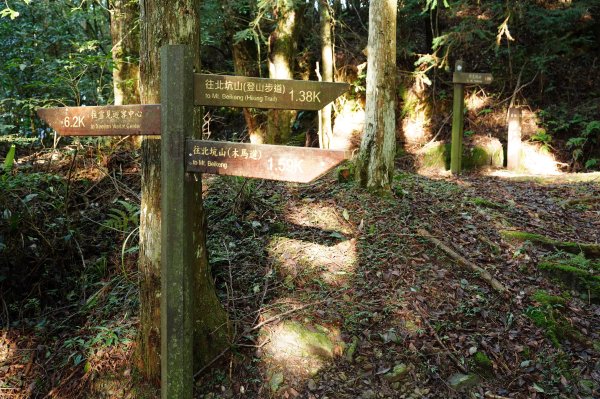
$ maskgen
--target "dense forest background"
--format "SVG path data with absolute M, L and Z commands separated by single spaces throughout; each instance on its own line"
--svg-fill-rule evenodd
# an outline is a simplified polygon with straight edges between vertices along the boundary
M 598 103 L 599 5 L 594 1 L 423 1 L 399 2 L 397 42 L 398 116 L 398 140 L 405 143 L 411 141 L 405 120 L 412 118 L 418 124 L 421 139 L 448 139 L 451 96 L 451 74 L 456 60 L 463 59 L 471 72 L 492 72 L 495 80 L 491 87 L 472 87 L 469 93 L 478 100 L 467 104 L 467 133 L 496 136 L 505 142 L 505 123 L 503 117 L 509 105 L 521 106 L 529 110 L 533 127 L 527 132 L 530 139 L 557 154 L 568 170 L 578 171 L 598 168 Z M 100 1 L 15 2 L 7 2 L 1 22 L 2 49 L 0 134 L 17 140 L 32 139 L 47 145 L 51 132 L 35 117 L 35 108 L 60 105 L 100 105 L 114 102 L 112 78 L 114 62 L 137 63 L 136 53 L 113 55 L 118 46 L 111 38 L 111 25 L 116 23 L 114 4 Z M 316 2 L 222 1 L 202 1 L 202 68 L 209 73 L 235 73 L 235 52 L 249 75 L 268 77 L 266 66 L 278 18 L 287 6 L 297 9 L 298 17 L 295 29 L 293 76 L 298 79 L 317 79 L 315 67 L 320 58 L 319 10 Z M 334 19 L 335 79 L 353 84 L 348 100 L 360 100 L 352 105 L 359 108 L 363 100 L 367 39 L 368 1 L 338 1 L 331 4 Z M 235 123 L 237 112 L 209 110 L 215 133 L 230 137 L 235 131 L 238 140 L 249 137 L 242 120 Z M 293 127 L 296 135 L 315 129 L 314 114 L 300 113 L 295 119 Z M 134 19 L 127 28 L 125 37 L 136 37 L 139 23 Z M 258 124 L 266 119 L 257 114 Z
M 352 186 L 352 162 L 312 185 L 290 185 L 233 177 L 207 177 L 204 181 L 208 258 L 219 298 L 232 324 L 231 341 L 215 360 L 196 375 L 196 397 L 374 398 L 469 397 L 488 398 L 594 398 L 600 391 L 598 280 L 600 133 L 600 2 L 596 0 L 406 0 L 397 2 L 396 59 L 396 172 L 388 194 L 380 198 Z M 109 137 L 61 138 L 37 117 L 37 108 L 140 103 L 139 73 L 149 66 L 140 62 L 141 24 L 138 0 L 8 0 L 0 4 L 0 397 L 98 398 L 103 397 L 155 398 L 158 394 L 156 378 L 146 376 L 140 347 L 140 235 L 142 150 L 138 139 Z M 350 83 L 350 91 L 334 102 L 331 148 L 357 148 L 364 132 L 370 3 L 366 0 L 206 0 L 197 2 L 201 23 L 201 72 L 267 77 L 278 52 L 289 57 L 289 78 L 326 81 L 323 71 L 324 15 L 330 15 L 333 50 L 333 81 Z M 452 114 L 452 74 L 456 61 L 463 60 L 469 72 L 493 73 L 493 84 L 465 86 L 465 156 L 484 145 L 506 152 L 508 108 L 519 107 L 523 112 L 523 139 L 529 161 L 518 172 L 539 177 L 515 182 L 468 171 L 460 178 L 447 173 Z M 260 141 L 299 146 L 320 146 L 324 121 L 317 113 L 203 107 L 200 134 L 213 140 Z M 457 267 L 468 263 L 482 265 L 504 284 L 509 295 L 502 296 L 472 272 Z M 302 354 L 280 359 L 290 333 L 309 341 Z M 303 359 L 316 346 L 317 358 Z

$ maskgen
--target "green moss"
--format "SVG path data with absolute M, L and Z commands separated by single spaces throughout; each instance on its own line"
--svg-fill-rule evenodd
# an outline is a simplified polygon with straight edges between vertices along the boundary
M 476 369 L 478 373 L 484 376 L 489 376 L 493 375 L 493 364 L 491 360 L 485 353 L 481 352 L 476 352 L 473 357 L 474 368 Z
M 447 146 L 440 142 L 434 142 L 427 145 L 419 151 L 420 159 L 420 167 L 427 169 L 447 169 L 449 166 L 449 149 L 446 149 Z M 447 162 L 447 156 L 448 158 L 448 165 Z
M 306 355 L 311 355 L 326 359 L 331 359 L 334 355 L 334 344 L 327 334 L 322 332 L 314 331 L 298 322 L 293 321 L 285 323 L 285 328 L 296 336 L 298 345 Z
M 568 263 L 568 259 L 561 261 L 549 261 L 541 262 L 538 266 L 538 268 L 558 279 L 571 288 L 578 290 L 585 294 L 589 294 L 590 298 L 596 302 L 600 297 L 600 277 L 589 270 L 584 269 Z
M 535 244 L 550 248 L 554 248 L 571 253 L 576 254 L 583 253 L 587 256 L 594 257 L 600 257 L 600 245 L 554 240 L 548 237 L 533 233 L 510 230 L 504 230 L 499 232 L 504 238 L 525 241 L 529 241 Z
M 479 197 L 475 197 L 468 200 L 468 202 L 469 202 L 477 206 L 495 209 L 505 209 L 508 207 L 507 206 L 493 202 L 483 198 Z
M 501 147 L 497 148 L 494 145 L 489 147 L 485 146 L 476 145 L 467 147 L 463 150 L 462 167 L 466 170 L 478 169 L 487 166 L 492 166 L 501 167 L 504 159 Z M 440 142 L 436 142 L 426 145 L 420 152 L 420 157 L 421 167 L 432 169 L 449 169 L 450 165 L 451 143 L 444 144 Z
M 490 164 L 490 157 L 488 153 L 485 148 L 479 147 L 473 147 L 463 152 L 462 167 L 467 170 L 474 169 L 481 167 L 486 166 Z
M 552 305 L 550 306 L 559 305 L 563 305 L 567 302 L 565 298 L 548 294 L 546 291 L 540 290 L 533 295 L 532 299 L 537 302 L 543 305 Z
M 529 317 L 534 323 L 538 327 L 545 331 L 546 335 L 556 347 L 561 347 L 561 341 L 565 339 L 572 339 L 581 342 L 586 342 L 586 339 L 571 325 L 570 321 L 565 318 L 561 312 L 562 305 L 566 304 L 566 299 L 558 296 L 551 295 L 544 291 L 540 290 L 533 295 L 532 299 L 540 305 L 532 306 L 525 311 L 525 315 Z

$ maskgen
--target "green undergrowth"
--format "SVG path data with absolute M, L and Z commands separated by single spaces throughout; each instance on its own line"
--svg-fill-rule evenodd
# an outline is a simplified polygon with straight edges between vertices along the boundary
M 547 257 L 538 264 L 538 268 L 558 280 L 567 287 L 579 291 L 585 297 L 597 303 L 600 299 L 600 262 L 594 262 L 586 257 L 582 252 L 576 255 L 559 252 Z
M 538 327 L 542 329 L 547 337 L 548 337 L 555 347 L 562 347 L 562 342 L 566 339 L 572 339 L 579 342 L 585 342 L 585 339 L 579 331 L 575 330 L 563 313 L 567 299 L 563 297 L 552 295 L 543 290 L 539 290 L 533 294 L 532 298 L 534 304 L 526 309 L 525 313 L 534 323 Z

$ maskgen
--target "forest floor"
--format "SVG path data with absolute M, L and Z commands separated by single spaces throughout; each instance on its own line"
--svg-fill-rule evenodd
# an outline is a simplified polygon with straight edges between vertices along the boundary
M 197 398 L 363 398 L 600 398 L 600 308 L 598 251 L 592 246 L 568 245 L 563 242 L 600 243 L 600 174 L 513 178 L 477 174 L 424 176 L 398 169 L 391 194 L 380 198 L 336 179 L 334 172 L 308 185 L 218 177 L 206 178 L 205 205 L 209 218 L 208 246 L 216 285 L 235 328 L 231 349 L 195 381 Z M 35 198 L 27 197 L 31 192 L 14 186 L 14 197 L 50 212 L 37 201 L 57 195 L 68 203 L 69 228 L 77 245 L 62 257 L 74 264 L 64 269 L 79 271 L 69 287 L 44 286 L 52 277 L 38 272 L 36 290 L 2 279 L 2 329 L 0 333 L 0 397 L 99 398 L 156 397 L 157 390 L 139 387 L 135 369 L 135 340 L 138 323 L 136 258 L 135 221 L 140 172 L 135 159 L 117 150 L 108 157 L 64 155 L 49 167 L 34 160 L 24 160 L 15 174 L 60 173 L 60 182 L 40 184 Z M 61 263 L 39 254 L 35 270 Z M 472 266 L 483 268 L 495 279 L 495 289 Z M 26 242 L 29 232 L 22 230 L 23 249 L 37 252 Z

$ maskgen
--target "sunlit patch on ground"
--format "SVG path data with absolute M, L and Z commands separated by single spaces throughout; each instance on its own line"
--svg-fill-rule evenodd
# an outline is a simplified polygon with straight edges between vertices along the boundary
M 261 332 L 261 340 L 266 343 L 261 350 L 262 360 L 266 366 L 268 378 L 273 391 L 279 390 L 276 380 L 283 378 L 279 385 L 288 384 L 295 385 L 300 384 L 306 379 L 314 375 L 343 352 L 343 342 L 338 328 L 326 327 L 316 323 L 293 321 L 285 321 L 278 324 L 263 328 Z M 282 377 L 278 377 L 277 373 L 283 373 Z
M 286 216 L 286 220 L 299 226 L 312 227 L 328 231 L 335 230 L 344 234 L 350 234 L 350 228 L 343 218 L 343 210 L 338 211 L 338 208 L 324 204 L 321 202 L 316 202 L 308 197 L 302 206 L 293 207 Z
M 356 244 L 354 240 L 346 240 L 331 246 L 308 242 L 301 240 L 282 237 L 277 237 L 272 240 L 267 252 L 277 262 L 279 272 L 282 276 L 286 285 L 302 287 L 313 282 L 320 283 L 316 279 L 333 286 L 344 286 L 353 275 L 357 263 Z

